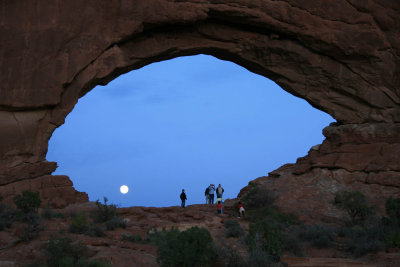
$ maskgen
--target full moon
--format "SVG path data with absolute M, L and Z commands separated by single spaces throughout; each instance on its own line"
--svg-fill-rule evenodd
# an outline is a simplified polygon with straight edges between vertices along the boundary
M 123 184 L 120 188 L 120 192 L 123 194 L 124 194 L 128 193 L 129 189 L 128 186 L 124 185 Z

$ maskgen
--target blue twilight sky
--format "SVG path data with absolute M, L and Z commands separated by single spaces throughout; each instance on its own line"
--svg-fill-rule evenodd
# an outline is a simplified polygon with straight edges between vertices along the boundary
M 334 121 L 331 116 L 310 106 L 307 102 L 286 92 L 269 79 L 255 74 L 236 64 L 204 55 L 177 58 L 149 65 L 116 78 L 106 86 L 98 86 L 81 98 L 62 126 L 55 131 L 49 143 L 47 160 L 58 162 L 59 167 L 54 174 L 69 175 L 77 190 L 87 192 L 91 201 L 108 197 L 109 202 L 122 206 L 171 206 L 180 204 L 179 195 L 184 187 L 188 197 L 187 204 L 205 203 L 204 192 L 207 185 L 221 183 L 225 190 L 224 198 L 234 198 L 249 181 L 264 175 L 286 163 L 294 163 L 298 157 L 306 155 L 310 147 L 323 141 L 322 129 Z M 129 194 L 123 195 L 118 190 L 125 183 L 130 189 Z

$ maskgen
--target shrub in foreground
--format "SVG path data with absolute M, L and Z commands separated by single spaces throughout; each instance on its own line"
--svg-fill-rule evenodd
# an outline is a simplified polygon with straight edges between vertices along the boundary
M 279 227 L 275 224 L 271 222 L 267 221 L 258 221 L 258 222 L 250 224 L 250 228 L 248 238 L 248 242 L 250 253 L 259 253 L 264 251 L 268 254 L 268 258 L 274 261 L 279 261 L 282 254 L 281 245 L 281 233 Z
M 157 251 L 157 262 L 163 267 L 171 267 L 178 266 L 182 267 L 205 266 L 211 266 L 214 256 L 213 240 L 207 229 L 196 227 L 191 228 L 181 232 L 175 228 L 167 231 L 165 230 L 155 233 L 158 237 L 154 239 L 158 248 Z
M 240 225 L 237 220 L 228 220 L 224 222 L 224 225 L 226 229 L 225 232 L 225 236 L 228 237 L 239 237 L 243 235 L 244 234 L 244 230 L 243 229 Z
M 87 247 L 80 243 L 73 243 L 72 240 L 66 237 L 62 237 L 58 238 L 52 237 L 49 241 L 46 246 L 46 252 L 47 256 L 45 260 L 46 260 L 46 264 L 38 266 L 59 267 L 71 267 L 75 266 L 90 267 L 108 267 L 112 266 L 109 263 L 96 261 L 89 261 L 85 258 L 85 254 Z

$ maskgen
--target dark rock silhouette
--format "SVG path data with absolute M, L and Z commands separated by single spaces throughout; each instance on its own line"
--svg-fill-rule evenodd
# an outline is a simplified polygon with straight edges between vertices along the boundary
M 48 142 L 54 130 L 61 125 L 80 97 L 97 85 L 106 84 L 119 75 L 151 63 L 176 57 L 204 53 L 239 64 L 256 73 L 272 79 L 285 90 L 308 101 L 311 105 L 332 115 L 339 122 L 323 130 L 327 140 L 319 147 L 311 149 L 309 155 L 301 159 L 286 173 L 288 186 L 293 186 L 304 177 L 316 178 L 305 183 L 314 186 L 324 181 L 338 186 L 328 188 L 332 191 L 353 183 L 378 200 L 391 193 L 399 194 L 400 110 L 400 2 L 380 0 L 365 2 L 342 0 L 328 2 L 323 0 L 315 1 L 298 0 L 276 1 L 193 1 L 142 0 L 136 1 L 57 1 L 50 3 L 37 0 L 27 1 L 3 1 L 0 5 L 2 12 L 0 23 L 0 55 L 2 59 L 0 63 L 0 192 L 9 202 L 15 194 L 27 189 L 40 191 L 43 203 L 61 207 L 69 203 L 87 201 L 87 195 L 75 191 L 67 176 L 51 176 L 57 164 L 45 161 Z M 310 204 L 309 213 L 324 216 L 326 212 Z M 291 202 L 308 201 L 303 196 L 293 193 Z

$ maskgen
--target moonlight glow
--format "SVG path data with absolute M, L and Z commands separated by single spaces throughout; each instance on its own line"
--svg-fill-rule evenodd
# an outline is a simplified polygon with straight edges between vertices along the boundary
M 128 193 L 129 189 L 128 186 L 124 185 L 123 184 L 120 188 L 120 192 L 123 194 L 124 194 Z

